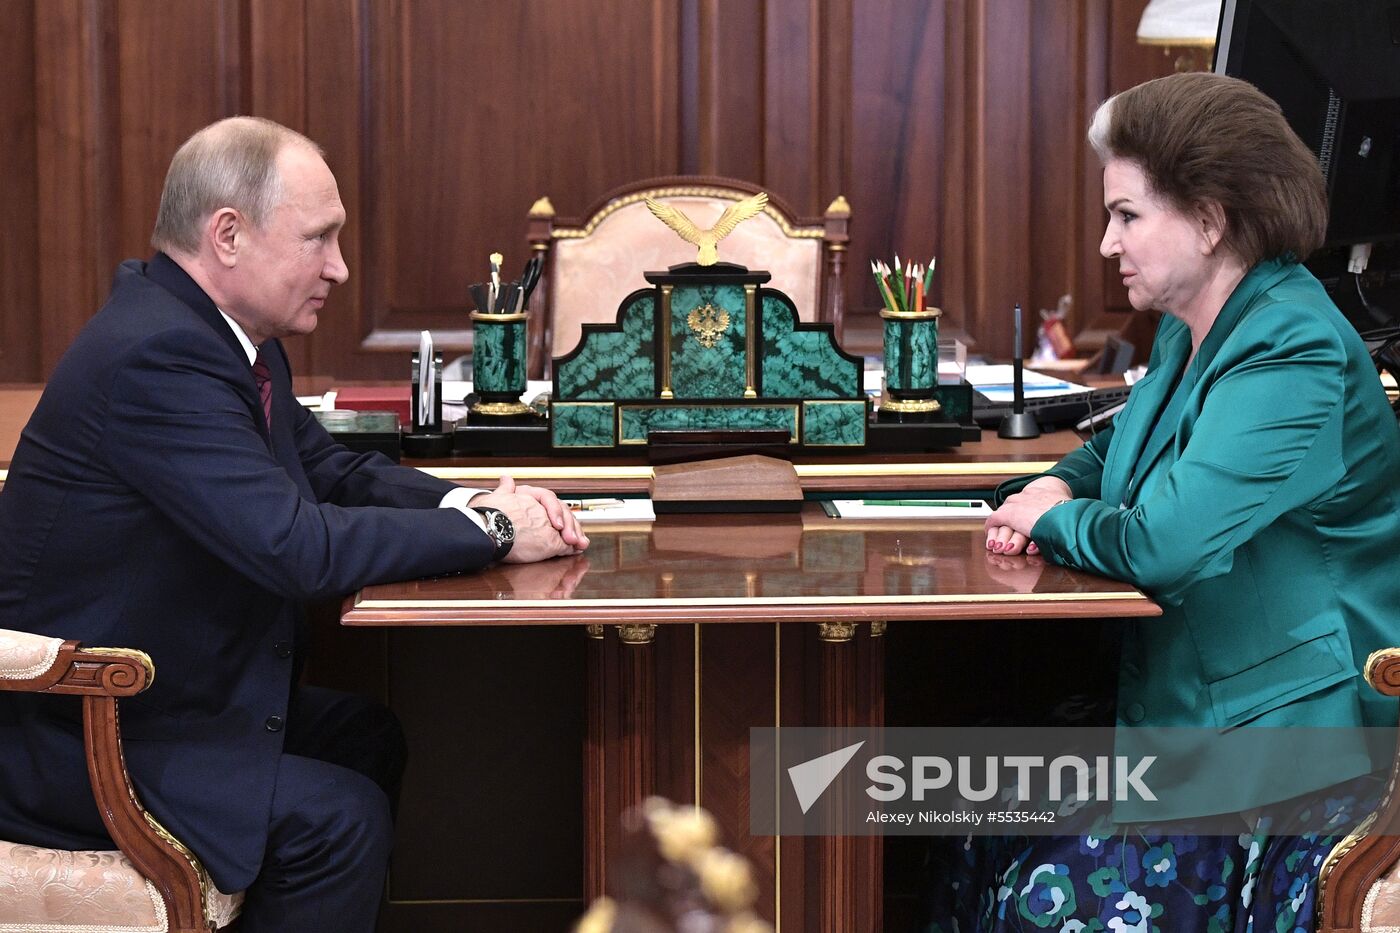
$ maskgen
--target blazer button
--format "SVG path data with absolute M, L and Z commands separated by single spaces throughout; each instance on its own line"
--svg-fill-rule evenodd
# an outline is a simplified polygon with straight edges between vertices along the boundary
M 283 727 L 283 717 L 274 715 L 267 718 L 265 722 L 265 727 L 268 732 L 276 733 L 281 731 Z
M 1141 703 L 1133 702 L 1124 711 L 1125 718 L 1128 722 L 1136 724 L 1142 721 L 1145 717 L 1145 708 Z
M 277 642 L 274 647 L 277 657 L 284 659 L 291 657 L 293 652 L 292 646 L 290 642 Z

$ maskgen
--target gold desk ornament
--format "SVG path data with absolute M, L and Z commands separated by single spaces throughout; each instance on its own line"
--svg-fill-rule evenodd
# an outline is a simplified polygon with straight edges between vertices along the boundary
M 739 201 L 727 207 L 713 227 L 702 231 L 690 218 L 677 208 L 663 203 L 651 197 L 647 197 L 645 202 L 650 211 L 684 240 L 699 247 L 697 263 L 702 266 L 712 266 L 718 261 L 717 244 L 741 223 L 763 210 L 769 198 L 764 191 L 753 196 Z
M 625 623 L 617 626 L 620 641 L 624 644 L 637 646 L 651 644 L 654 639 L 656 628 L 656 623 Z
M 855 635 L 856 624 L 852 622 L 818 622 L 818 636 L 821 641 L 834 644 L 846 643 L 852 641 Z
M 713 348 L 730 326 L 730 316 L 728 311 L 717 307 L 712 303 L 707 303 L 692 309 L 687 317 L 687 325 L 696 336 L 701 345 L 708 349 Z
M 882 398 L 880 410 L 905 414 L 921 414 L 937 412 L 941 410 L 941 403 L 936 399 L 900 399 L 887 395 Z
M 844 195 L 838 195 L 830 204 L 825 212 L 825 216 L 830 217 L 849 217 L 851 214 L 851 208 L 850 204 Z

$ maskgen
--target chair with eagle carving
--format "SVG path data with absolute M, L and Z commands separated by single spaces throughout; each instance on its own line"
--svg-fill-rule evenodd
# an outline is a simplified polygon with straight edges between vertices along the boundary
M 715 224 L 726 208 L 763 191 L 760 187 L 744 181 L 712 176 L 669 176 L 635 182 L 610 191 L 578 218 L 556 218 L 548 197 L 538 199 L 529 212 L 528 235 L 533 250 L 545 260 L 542 278 L 531 299 L 529 371 L 532 378 L 548 378 L 552 358 L 567 354 L 578 343 L 583 323 L 613 323 L 620 302 L 635 290 L 648 287 L 641 274 L 697 260 L 697 248 L 672 232 L 646 208 L 648 197 L 678 210 L 703 232 Z M 718 244 L 719 259 L 772 273 L 771 285 L 791 297 L 803 321 L 833 323 L 839 337 L 844 307 L 844 256 L 851 210 L 843 197 L 836 197 L 822 218 L 800 217 L 772 194 L 761 212 L 739 225 Z
M 0 933 L 83 931 L 90 933 L 200 933 L 229 928 L 242 908 L 243 894 L 225 895 L 217 890 L 194 855 L 160 826 L 140 804 L 125 770 L 118 721 L 118 698 L 137 695 L 155 679 L 153 663 L 145 653 L 128 649 L 82 648 L 77 642 L 0 629 L 0 690 L 81 697 L 88 771 L 97 806 L 117 851 L 73 851 L 42 848 L 0 840 Z

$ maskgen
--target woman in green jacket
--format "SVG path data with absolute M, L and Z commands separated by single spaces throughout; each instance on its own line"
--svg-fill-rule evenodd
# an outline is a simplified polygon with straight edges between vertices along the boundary
M 1133 727 L 1185 727 L 1207 753 L 1164 764 L 1162 775 L 1175 782 L 1154 809 L 1116 805 L 1113 838 L 1043 837 L 983 846 L 966 896 L 983 898 L 960 929 L 1111 929 L 1311 931 L 1318 866 L 1335 840 L 1324 834 L 1269 836 L 1266 826 L 1240 821 L 1240 836 L 1163 836 L 1142 820 L 1226 814 L 1271 804 L 1285 812 L 1330 798 L 1340 807 L 1364 808 L 1380 788 L 1367 774 L 1388 763 L 1365 748 L 1363 726 L 1396 728 L 1397 706 L 1370 689 L 1359 674 L 1370 651 L 1400 643 L 1400 432 L 1362 341 L 1300 261 L 1322 244 L 1327 218 L 1324 182 L 1316 160 L 1265 95 L 1237 79 L 1197 72 L 1150 81 L 1108 100 L 1096 113 L 1088 138 L 1103 162 L 1107 226 L 1100 252 L 1117 262 L 1134 309 L 1164 311 L 1147 371 L 1114 425 L 1042 475 L 1008 484 L 987 524 L 987 550 L 1004 555 L 1028 554 L 1134 583 L 1163 605 L 1163 617 L 1132 624 L 1125 631 L 1117 704 L 1120 743 Z M 1342 727 L 1328 755 L 1272 746 L 1261 764 L 1209 753 L 1217 736 L 1291 739 L 1301 732 L 1239 733 L 1239 727 Z

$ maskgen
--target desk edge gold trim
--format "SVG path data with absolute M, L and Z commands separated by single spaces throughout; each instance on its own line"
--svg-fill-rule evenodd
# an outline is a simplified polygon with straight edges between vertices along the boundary
M 1086 601 L 1148 600 L 1147 595 L 1134 591 L 1108 593 L 998 594 L 950 594 L 824 597 L 696 597 L 667 599 L 666 605 L 675 607 L 722 606 L 739 604 L 773 606 L 810 605 L 879 605 L 969 603 L 1042 603 Z M 355 608 L 376 609 L 407 608 L 420 609 L 486 609 L 591 607 L 632 608 L 653 607 L 656 601 L 621 598 L 604 598 L 588 600 L 558 599 L 499 600 L 495 599 L 369 599 L 361 593 L 355 597 Z

